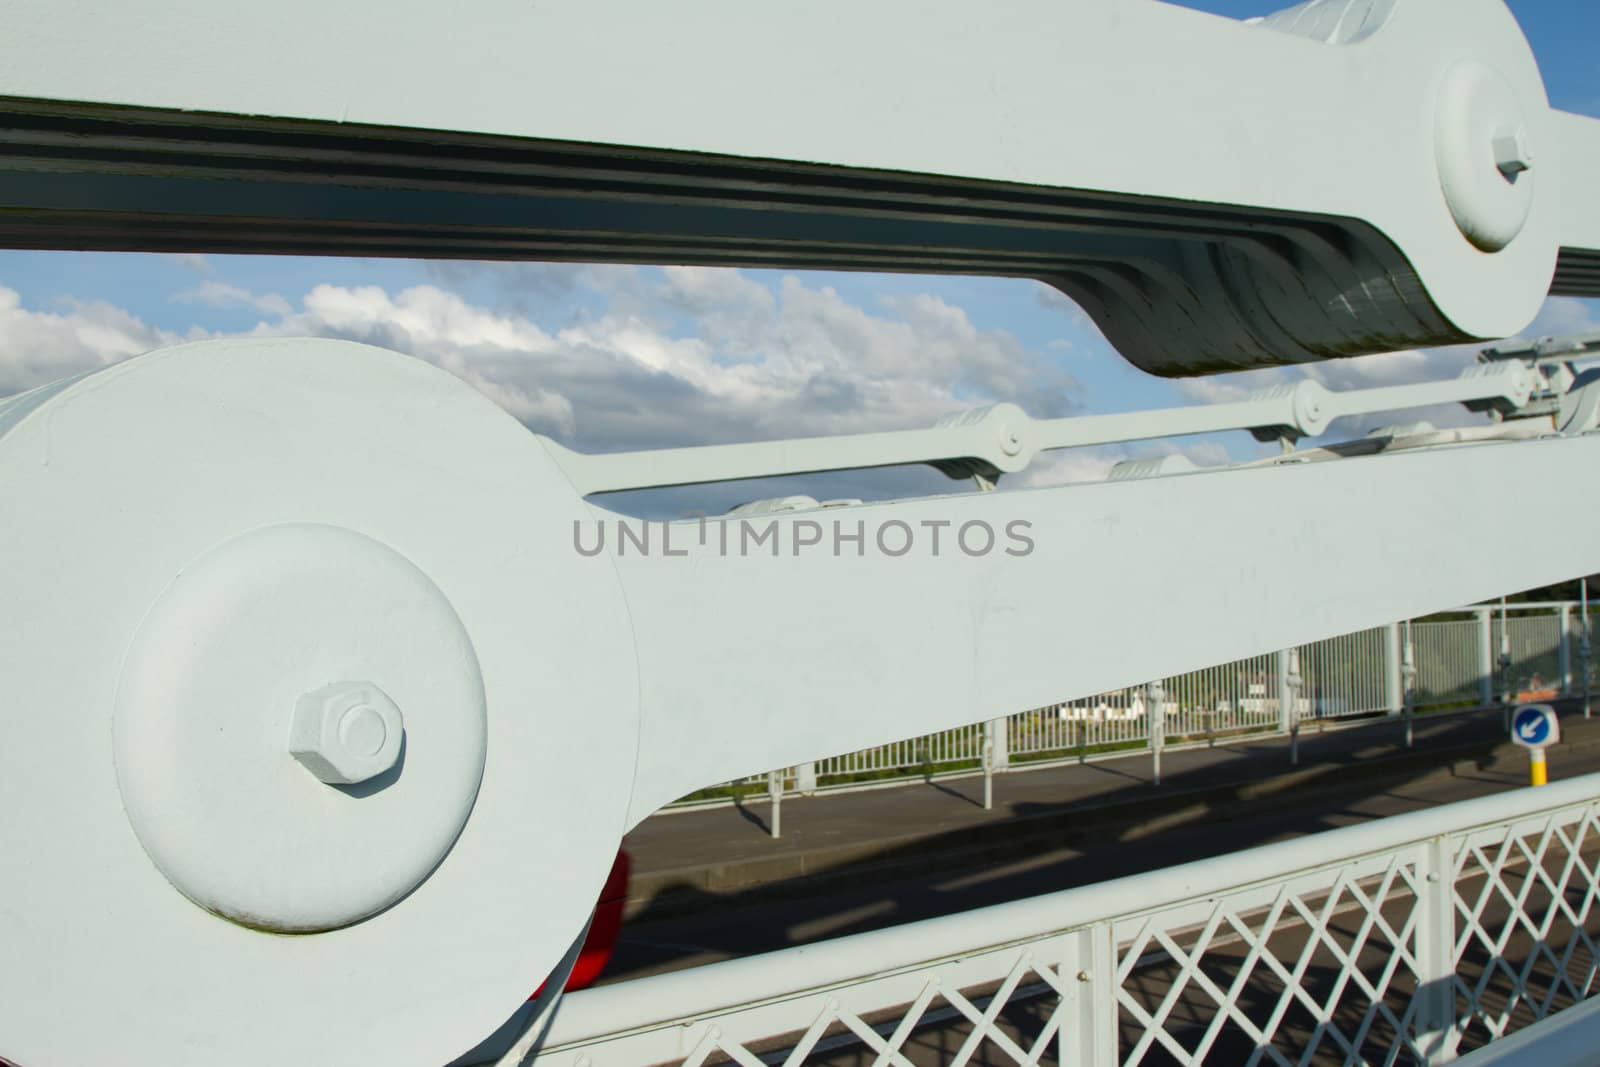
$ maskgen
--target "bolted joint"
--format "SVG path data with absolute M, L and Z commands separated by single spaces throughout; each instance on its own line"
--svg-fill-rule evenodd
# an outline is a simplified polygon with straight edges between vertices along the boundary
M 1525 129 L 1520 126 L 1496 135 L 1493 141 L 1493 149 L 1496 166 L 1504 177 L 1509 181 L 1515 182 L 1519 175 L 1532 169 L 1533 163 L 1533 155 Z
M 1022 436 L 1018 430 L 1009 426 L 1002 429 L 1000 435 L 1000 446 L 1003 453 L 1009 457 L 1014 457 L 1020 454 L 1023 448 Z
M 306 694 L 297 701 L 291 723 L 289 753 L 319 780 L 332 785 L 350 785 L 367 781 L 392 769 L 399 760 L 404 733 L 403 719 L 397 706 L 377 685 L 365 682 L 338 682 Z

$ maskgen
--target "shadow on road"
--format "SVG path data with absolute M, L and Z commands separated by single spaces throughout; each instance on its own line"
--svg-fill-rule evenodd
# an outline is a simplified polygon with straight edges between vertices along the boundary
M 606 977 L 607 982 L 838 937 L 1228 854 L 1269 842 L 1515 786 L 1519 778 L 1505 769 L 1491 770 L 1487 755 L 1463 765 L 1463 744 L 1498 738 L 1499 714 L 1452 723 L 1429 740 L 1436 754 L 1370 765 L 1374 753 L 1395 754 L 1394 745 L 1377 739 L 1319 754 L 1316 737 L 1302 742 L 1303 765 L 1289 788 L 1264 796 L 1257 781 L 1218 784 L 1211 773 L 1173 774 L 1158 790 L 1137 779 L 1095 795 L 1092 803 L 1013 802 L 985 821 L 876 850 L 795 878 L 717 893 L 687 882 L 664 887 L 627 923 Z M 936 784 L 940 790 L 976 804 L 981 778 Z M 1109 764 L 1091 764 L 1075 770 L 1099 776 L 1130 776 Z M 804 819 L 804 805 L 797 806 L 785 819 Z M 743 818 L 760 821 L 746 808 Z

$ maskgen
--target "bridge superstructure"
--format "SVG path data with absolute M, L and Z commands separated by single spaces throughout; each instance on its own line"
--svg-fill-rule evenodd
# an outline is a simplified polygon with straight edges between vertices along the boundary
M 915 434 L 605 457 L 579 456 L 531 434 L 458 380 L 390 353 L 327 340 L 228 340 L 172 348 L 1 402 L 0 675 L 12 696 L 0 718 L 0 807 L 0 853 L 15 860 L 0 887 L 0 1054 L 21 1064 L 374 1063 L 436 1067 L 497 1027 L 576 943 L 621 833 L 663 803 L 704 784 L 1322 638 L 1596 570 L 1591 498 L 1529 548 L 1476 534 L 1474 483 L 1552 495 L 1585 482 L 1596 457 L 1594 382 L 1540 357 L 1504 359 L 1455 382 L 1365 399 L 1303 387 L 1230 409 L 1039 423 L 1003 405 Z M 1125 356 L 1155 374 L 1192 374 L 1509 335 L 1525 327 L 1548 294 L 1600 295 L 1599 123 L 1551 110 L 1528 46 L 1501 0 L 1313 0 L 1249 25 L 1156 3 L 742 4 L 492 0 L 386 9 L 301 0 L 237 10 L 195 0 L 0 2 L 0 242 L 14 247 L 549 258 L 991 273 L 1043 279 L 1080 301 Z M 698 537 L 675 559 L 573 552 L 571 529 L 607 513 L 591 493 L 732 477 L 922 461 L 990 485 L 1041 449 L 1234 426 L 1284 438 L 1316 433 L 1337 415 L 1433 400 L 1478 404 L 1501 417 L 1486 433 L 1355 454 L 1323 449 L 1218 471 L 1142 470 L 1106 483 L 1007 493 L 969 493 L 848 507 L 850 552 L 730 554 Z M 868 553 L 867 530 L 1011 530 L 1033 531 L 1028 552 Z M 1381 543 L 1324 501 L 1359 498 L 1392 517 Z M 808 539 L 818 513 L 776 514 L 781 545 Z M 1536 434 L 1515 429 L 1534 402 L 1550 419 Z M 1247 530 L 1231 519 L 1266 498 L 1273 508 Z M 1182 528 L 1151 520 L 1158 502 L 1189 516 Z M 1062 596 L 1090 610 L 1063 621 Z

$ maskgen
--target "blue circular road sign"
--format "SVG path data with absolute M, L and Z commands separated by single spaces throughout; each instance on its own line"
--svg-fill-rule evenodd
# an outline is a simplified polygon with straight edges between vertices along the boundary
M 1554 715 L 1552 709 L 1544 706 L 1530 706 L 1519 709 L 1514 716 L 1512 724 L 1512 741 L 1528 747 L 1541 747 L 1552 742 L 1555 731 Z

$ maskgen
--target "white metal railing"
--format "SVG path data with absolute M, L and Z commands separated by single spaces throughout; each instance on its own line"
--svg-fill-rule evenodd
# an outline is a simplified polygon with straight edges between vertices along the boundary
M 1314 716 L 1321 718 L 1335 718 L 1383 711 L 1392 706 L 1387 691 L 1385 627 L 1341 636 L 1300 647 L 1300 660 L 1306 690 L 1312 703 Z
M 1249 733 L 1283 732 L 1308 719 L 1329 720 L 1401 713 L 1406 702 L 1400 663 L 1408 640 L 1415 674 L 1410 691 L 1413 709 L 1489 705 L 1506 686 L 1514 693 L 1551 690 L 1567 696 L 1581 691 L 1585 664 L 1579 653 L 1583 617 L 1576 602 L 1507 605 L 1510 671 L 1501 669 L 1501 626 L 1498 605 L 1464 609 L 1463 618 L 1392 624 L 1298 647 L 1299 687 L 1285 710 L 1287 652 L 1251 657 L 1162 680 L 1165 711 L 1158 746 Z M 1142 686 L 1017 712 L 987 725 L 975 724 L 836 756 L 778 772 L 783 792 L 845 786 L 864 778 L 883 780 L 909 779 L 953 766 L 976 769 L 984 758 L 985 739 L 991 743 L 990 769 L 1004 771 L 1011 763 L 1065 760 L 1114 748 L 1151 748 L 1151 723 Z M 1596 663 L 1588 662 L 1590 683 L 1600 693 Z M 740 780 L 750 784 L 769 782 L 767 773 Z
M 1476 700 L 1480 694 L 1481 665 L 1479 661 L 1478 640 L 1479 621 L 1474 620 L 1413 623 L 1410 628 L 1415 652 L 1417 700 L 1419 707 Z
M 1078 1065 L 1439 1064 L 1579 1002 L 1596 992 L 1600 885 L 1600 774 L 1544 788 L 1477 799 L 1055 894 L 573 994 L 563 1001 L 536 1063 L 541 1067 L 639 1067 L 650 1064 L 820 1065 L 837 1063 Z
M 833 757 L 817 762 L 817 776 L 827 777 L 976 760 L 982 756 L 983 728 L 980 723 Z
M 1508 618 L 1506 628 L 1510 641 L 1510 651 L 1517 684 L 1532 689 L 1563 688 L 1562 670 L 1563 618 L 1559 613 L 1533 616 L 1519 615 Z M 1491 638 L 1497 650 L 1500 646 L 1500 621 L 1494 618 Z

